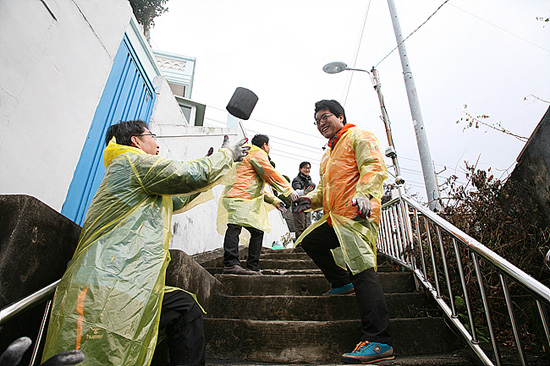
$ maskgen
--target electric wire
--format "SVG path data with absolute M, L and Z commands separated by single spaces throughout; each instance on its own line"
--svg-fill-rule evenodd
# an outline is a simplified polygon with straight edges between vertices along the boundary
M 352 65 L 353 68 L 356 68 L 356 65 L 359 53 L 361 46 L 364 33 L 369 13 L 371 2 L 371 0 L 369 0 L 360 35 L 355 52 L 355 54 Z M 346 88 L 346 92 L 343 105 L 346 106 L 347 101 L 352 81 L 354 73 L 355 72 L 351 72 L 349 77 L 348 80 Z
M 449 5 L 468 14 L 473 17 L 486 23 L 492 26 L 513 36 L 523 41 L 550 53 L 550 49 L 545 48 L 520 36 L 517 35 L 505 29 L 478 16 L 459 7 L 453 4 Z
M 431 15 L 403 40 L 385 56 L 373 67 L 375 68 L 377 67 L 388 57 L 406 41 L 416 32 L 432 18 L 449 0 L 445 0 Z

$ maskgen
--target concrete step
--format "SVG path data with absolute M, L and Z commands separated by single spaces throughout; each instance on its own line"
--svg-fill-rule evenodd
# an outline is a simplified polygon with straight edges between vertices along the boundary
M 327 320 L 339 320 L 360 319 L 355 295 L 351 294 L 336 296 L 291 296 L 285 295 L 263 296 L 234 296 L 220 295 L 215 298 L 208 312 L 208 317 L 213 318 L 247 319 L 256 320 L 320 321 Z M 396 293 L 384 295 L 386 300 L 391 318 L 406 318 L 432 316 L 436 317 L 441 316 L 436 304 L 423 294 L 419 293 Z
M 317 269 L 312 268 L 308 269 L 277 269 L 262 269 L 262 273 L 265 275 L 299 275 L 318 274 L 322 274 L 321 270 L 317 268 Z M 206 270 L 213 275 L 219 274 L 223 274 L 223 267 L 205 267 Z
M 342 353 L 351 351 L 358 341 L 360 334 L 360 320 L 324 321 L 266 321 L 235 319 L 205 319 L 205 332 L 207 339 L 207 353 L 214 358 L 235 358 L 249 361 L 283 363 L 316 363 L 339 362 Z M 394 348 L 396 355 L 409 356 L 448 353 L 458 348 L 460 344 L 458 340 L 445 324 L 442 318 L 425 317 L 412 319 L 408 318 L 390 320 L 390 328 L 394 341 Z M 420 337 L 419 330 L 425 330 Z
M 308 258 L 304 259 L 286 259 L 282 260 L 276 259 L 268 259 L 260 258 L 260 269 L 318 269 L 318 267 L 312 260 Z M 241 265 L 246 268 L 246 260 L 241 260 Z
M 382 361 L 376 364 L 379 366 L 477 366 L 479 364 L 472 361 L 472 357 L 465 356 L 462 351 L 457 353 L 430 355 L 402 356 L 396 355 L 396 359 L 389 361 Z M 233 366 L 296 366 L 296 363 L 275 363 L 251 362 L 235 359 L 215 359 L 207 358 L 207 365 L 212 366 L 230 365 Z M 334 362 L 330 363 L 303 363 L 299 366 L 337 366 L 344 365 L 340 362 Z
M 263 296 L 268 295 L 287 295 L 318 296 L 330 289 L 330 285 L 323 275 L 318 274 L 306 275 L 274 275 L 252 276 L 218 274 L 215 277 L 222 282 L 229 294 L 238 296 L 247 295 Z M 412 273 L 404 272 L 387 273 L 381 272 L 378 275 L 385 294 L 394 293 L 401 293 L 415 291 L 415 285 Z
M 308 255 L 306 253 L 302 252 L 303 253 L 284 252 L 272 251 L 273 252 L 263 253 L 261 255 L 261 260 L 266 259 L 277 259 L 281 260 L 292 259 L 301 259 L 308 260 L 310 259 Z

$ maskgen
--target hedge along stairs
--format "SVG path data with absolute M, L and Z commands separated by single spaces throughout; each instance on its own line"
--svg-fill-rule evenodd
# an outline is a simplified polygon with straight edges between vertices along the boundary
M 319 365 L 324 364 L 339 364 L 342 353 L 352 351 L 360 336 L 360 323 L 357 303 L 354 295 L 322 296 L 331 287 L 320 271 L 305 253 L 292 253 L 290 249 L 274 250 L 264 248 L 260 263 L 264 276 L 243 276 L 222 274 L 222 256 L 202 262 L 195 258 L 200 263 L 223 284 L 224 292 L 214 295 L 205 320 L 208 364 L 245 365 L 256 365 L 260 363 L 293 364 L 300 363 Z M 391 264 L 379 255 L 379 275 L 390 313 L 390 330 L 394 339 L 395 360 L 381 363 L 387 365 L 470 365 L 472 361 L 454 352 L 463 346 L 445 323 L 435 304 L 423 293 L 416 292 L 413 275 Z

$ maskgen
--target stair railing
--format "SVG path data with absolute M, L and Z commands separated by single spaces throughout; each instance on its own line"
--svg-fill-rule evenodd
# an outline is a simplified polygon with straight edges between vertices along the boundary
M 550 289 L 444 219 L 407 196 L 400 190 L 400 197 L 393 199 L 382 206 L 382 216 L 377 246 L 379 251 L 414 273 L 418 288 L 420 283 L 435 300 L 445 315 L 460 333 L 479 359 L 486 365 L 501 365 L 501 356 L 496 338 L 496 332 L 512 331 L 520 364 L 526 366 L 525 348 L 521 338 L 515 310 L 520 310 L 511 295 L 511 288 L 516 292 L 521 291 L 522 298 L 528 298 L 531 304 L 536 306 L 543 335 L 539 335 L 546 351 L 550 353 L 550 335 L 547 312 L 550 307 Z M 493 299 L 487 296 L 486 287 L 489 276 L 492 276 L 491 289 L 497 287 L 505 301 L 509 324 L 495 324 L 491 315 Z M 467 286 L 467 280 L 478 285 Z M 481 342 L 480 339 L 489 338 L 490 342 Z M 487 353 L 492 354 L 492 359 Z
M 36 360 L 41 343 L 52 301 L 51 299 L 60 281 L 59 279 L 57 281 L 16 302 L 11 304 L 0 310 L 0 326 L 12 319 L 38 305 L 47 301 L 42 320 L 37 337 L 34 343 L 33 351 L 29 365 L 30 366 L 34 365 Z M 4 350 L 0 350 L 1 353 Z

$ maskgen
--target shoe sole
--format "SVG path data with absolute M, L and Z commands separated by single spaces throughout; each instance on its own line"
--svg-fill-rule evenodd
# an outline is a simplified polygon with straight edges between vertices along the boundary
M 362 361 L 358 359 L 354 358 L 352 358 L 342 357 L 341 361 L 344 363 L 353 364 L 373 364 L 384 361 L 393 360 L 395 359 L 395 356 L 391 356 L 385 357 L 372 360 L 368 361 Z

